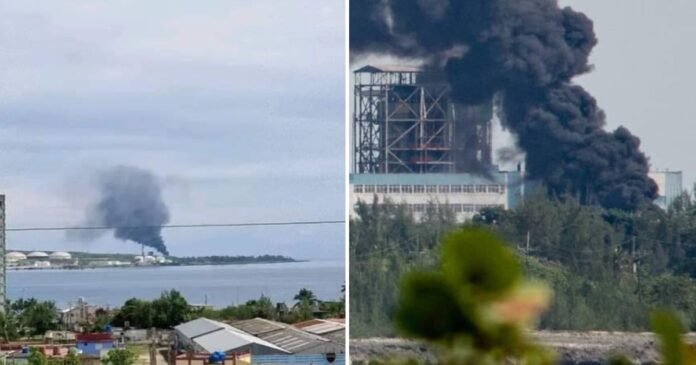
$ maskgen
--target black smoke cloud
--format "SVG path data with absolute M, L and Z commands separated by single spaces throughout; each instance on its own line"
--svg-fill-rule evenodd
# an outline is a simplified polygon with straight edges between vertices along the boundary
M 113 229 L 114 237 L 126 241 L 130 241 L 150 247 L 165 255 L 169 255 L 161 234 L 162 226 L 169 222 L 169 210 L 162 198 L 162 191 L 159 180 L 149 171 L 129 166 L 117 166 L 100 172 L 96 178 L 97 198 L 89 208 L 87 214 L 87 224 L 109 227 Z M 95 238 L 84 235 L 80 237 L 86 239 Z
M 640 151 L 640 140 L 623 127 L 611 132 L 604 130 L 605 115 L 593 97 L 581 87 L 572 83 L 573 77 L 590 71 L 589 56 L 597 41 L 591 19 L 569 7 L 561 8 L 555 0 L 352 0 L 350 4 L 350 43 L 351 57 L 368 54 L 385 54 L 425 61 L 427 68 L 436 68 L 445 75 L 456 101 L 465 105 L 475 105 L 494 100 L 499 101 L 499 113 L 504 126 L 516 135 L 519 147 L 526 152 L 527 170 L 531 177 L 542 180 L 553 194 L 578 196 L 585 203 L 597 203 L 609 208 L 633 209 L 651 203 L 657 196 L 657 186 L 647 175 L 649 168 L 647 157 Z

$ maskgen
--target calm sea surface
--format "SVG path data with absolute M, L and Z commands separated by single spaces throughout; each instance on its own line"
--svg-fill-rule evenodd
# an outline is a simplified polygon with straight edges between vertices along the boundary
M 292 303 L 294 295 L 302 288 L 309 288 L 319 299 L 328 300 L 341 298 L 341 287 L 345 281 L 344 261 L 312 261 L 297 263 L 262 264 L 214 266 L 187 266 L 131 268 L 110 268 L 79 270 L 51 270 L 7 271 L 8 298 L 13 299 L 33 297 L 44 300 L 54 300 L 59 307 L 64 307 L 82 297 L 89 303 L 112 306 L 119 306 L 129 298 L 153 299 L 159 296 L 163 290 L 178 289 L 190 303 L 203 304 L 207 299 L 207 303 L 219 308 L 232 304 L 239 304 L 251 299 L 257 299 L 263 294 L 269 296 L 272 301 Z

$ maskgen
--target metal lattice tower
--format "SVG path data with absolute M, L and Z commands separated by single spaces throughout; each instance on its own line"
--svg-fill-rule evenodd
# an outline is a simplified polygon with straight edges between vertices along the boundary
M 355 71 L 353 136 L 354 146 L 354 172 L 359 174 L 390 173 L 450 173 L 466 171 L 475 164 L 491 165 L 491 129 L 492 105 L 462 106 L 449 101 L 449 88 L 443 83 L 421 82 L 422 71 L 415 67 L 392 66 L 386 67 L 367 66 Z

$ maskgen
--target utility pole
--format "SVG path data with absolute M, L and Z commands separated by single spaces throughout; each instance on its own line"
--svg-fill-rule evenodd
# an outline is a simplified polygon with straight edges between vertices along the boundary
M 149 355 L 150 365 L 157 365 L 156 356 L 157 342 L 157 338 L 158 334 L 156 329 L 152 327 L 151 335 L 152 333 L 152 337 L 149 350 Z
M 638 274 L 637 273 L 637 269 L 636 250 L 636 238 L 635 234 L 632 238 L 632 249 L 631 253 L 632 263 L 632 270 L 634 275 Z
M 525 259 L 525 265 L 527 266 L 529 265 L 529 261 L 530 243 L 530 230 L 527 231 L 526 239 L 525 250 L 524 249 Z
M 5 219 L 6 215 L 5 194 L 0 195 L 0 263 L 2 266 L 0 270 L 0 312 L 5 313 L 6 293 L 6 228 Z

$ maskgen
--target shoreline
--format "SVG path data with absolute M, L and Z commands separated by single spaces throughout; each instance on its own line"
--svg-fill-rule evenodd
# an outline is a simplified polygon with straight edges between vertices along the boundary
M 43 271 L 50 270 L 73 271 L 100 269 L 130 269 L 153 268 L 180 267 L 213 266 L 235 266 L 261 264 L 272 264 L 295 263 L 302 263 L 316 261 L 318 260 L 293 260 L 291 261 L 277 261 L 255 262 L 227 263 L 211 263 L 189 264 L 171 264 L 149 265 L 114 265 L 92 266 L 66 267 L 51 266 L 47 267 L 42 267 L 28 266 L 24 267 L 16 266 L 9 266 L 5 269 L 8 271 Z

